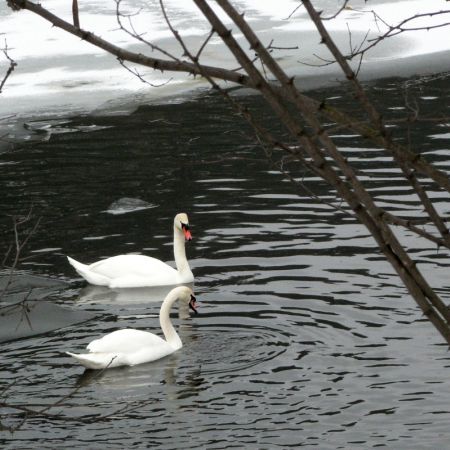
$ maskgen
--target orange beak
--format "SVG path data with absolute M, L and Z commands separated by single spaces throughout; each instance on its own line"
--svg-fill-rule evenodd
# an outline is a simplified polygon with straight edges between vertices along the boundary
M 182 229 L 186 240 L 188 241 L 192 240 L 192 236 L 188 226 L 183 224 L 182 225 Z

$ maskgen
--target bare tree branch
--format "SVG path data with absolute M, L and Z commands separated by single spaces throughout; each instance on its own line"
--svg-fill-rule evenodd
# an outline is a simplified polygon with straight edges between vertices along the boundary
M 8 79 L 11 75 L 17 65 L 17 63 L 9 56 L 8 51 L 8 47 L 5 39 L 5 45 L 3 49 L 1 49 L 4 55 L 9 62 L 9 66 L 5 74 L 1 80 L 0 81 L 0 95 L 2 92 L 3 88 L 5 85 Z
M 31 208 L 26 216 L 12 216 L 13 237 L 13 241 L 8 248 L 3 259 L 1 268 L 6 267 L 10 256 L 13 254 L 12 260 L 10 264 L 8 264 L 9 268 L 7 278 L 5 285 L 0 293 L 0 300 L 9 288 L 11 282 L 14 274 L 17 269 L 22 256 L 22 252 L 32 236 L 35 234 L 39 226 L 41 218 L 38 218 L 31 226 L 31 228 L 25 231 L 25 235 L 22 239 L 21 227 L 26 225 L 33 220 L 32 210 Z
M 80 28 L 79 12 L 78 5 L 78 0 L 72 0 L 72 10 L 73 20 L 73 24 L 76 28 Z
M 0 429 L 6 430 L 12 433 L 18 431 L 29 418 L 39 418 L 56 421 L 80 423 L 95 423 L 107 421 L 116 416 L 129 413 L 150 403 L 154 403 L 152 399 L 141 401 L 124 402 L 122 406 L 113 408 L 112 411 L 105 414 L 86 414 L 76 417 L 65 414 L 61 411 L 55 412 L 50 412 L 56 408 L 60 407 L 68 400 L 74 397 L 80 389 L 84 386 L 80 384 L 66 394 L 48 405 L 43 407 L 38 404 L 27 403 L 26 405 L 22 404 L 18 404 L 8 401 L 8 392 L 12 387 L 17 385 L 17 380 L 4 387 L 0 394 L 3 399 L 0 399 L 0 407 L 10 411 L 0 414 Z M 7 426 L 2 423 L 2 417 L 10 419 L 14 416 L 18 416 L 22 419 L 14 426 Z M 100 378 L 109 367 L 109 365 L 94 374 L 94 379 Z M 110 363 L 114 361 L 114 357 Z
M 383 24 L 387 28 L 386 32 L 374 38 L 366 40 L 370 44 L 353 53 L 348 57 L 352 57 L 356 55 L 365 53 L 377 45 L 382 41 L 399 34 L 407 32 L 424 30 L 429 31 L 433 29 L 441 28 L 450 26 L 450 21 L 445 22 L 435 25 L 415 26 L 407 27 L 408 23 L 415 21 L 422 18 L 428 18 L 445 15 L 450 16 L 450 10 L 442 10 L 428 13 L 416 14 L 405 19 L 394 25 L 389 24 L 389 23 L 373 11 L 371 11 L 375 20 Z
M 301 146 L 308 154 L 321 172 L 323 178 L 329 181 L 346 201 L 362 223 L 364 223 L 378 243 L 382 251 L 401 277 L 423 311 L 450 344 L 450 331 L 448 325 L 450 314 L 444 303 L 431 289 L 417 270 L 414 263 L 409 257 L 381 217 L 384 213 L 373 201 L 335 146 L 312 112 L 302 103 L 291 79 L 287 77 L 270 55 L 244 20 L 226 0 L 217 0 L 218 3 L 230 17 L 247 39 L 251 46 L 260 56 L 287 92 L 291 94 L 301 114 L 312 128 L 315 136 L 310 136 L 294 122 L 276 94 L 255 69 L 230 33 L 223 25 L 214 12 L 203 0 L 194 0 L 197 5 L 219 35 L 255 83 L 276 114 L 291 133 L 298 138 Z M 383 132 L 382 123 L 377 113 L 366 99 L 364 92 L 358 92 L 360 99 L 370 114 L 374 125 Z M 336 173 L 323 157 L 322 151 L 314 144 L 317 138 L 345 176 L 345 181 Z M 304 4 L 323 37 L 327 37 L 326 29 L 322 31 L 323 23 L 316 23 L 319 16 L 310 3 L 304 0 Z M 355 74 L 343 65 L 343 69 L 349 78 L 354 78 Z M 330 40 L 329 47 L 334 50 L 334 43 Z M 336 53 L 337 58 L 343 56 Z

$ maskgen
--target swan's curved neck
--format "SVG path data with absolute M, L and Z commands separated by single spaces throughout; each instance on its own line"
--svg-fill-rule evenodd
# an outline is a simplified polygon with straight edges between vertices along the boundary
M 174 224 L 174 233 L 173 242 L 174 256 L 177 269 L 180 274 L 185 274 L 191 272 L 186 256 L 185 245 L 185 239 L 182 231 L 180 231 Z
M 182 342 L 172 324 L 170 317 L 170 311 L 174 303 L 177 299 L 177 294 L 168 295 L 162 303 L 159 316 L 160 321 L 160 325 L 167 343 L 173 347 L 174 349 L 178 349 L 182 347 Z

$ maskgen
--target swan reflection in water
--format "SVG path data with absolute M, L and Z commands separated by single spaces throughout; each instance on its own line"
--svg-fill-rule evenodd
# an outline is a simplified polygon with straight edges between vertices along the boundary
M 142 287 L 138 288 L 125 288 L 111 289 L 107 287 L 88 285 L 80 291 L 77 303 L 85 304 L 114 305 L 116 306 L 123 305 L 129 306 L 134 305 L 144 305 L 150 303 L 157 303 L 162 301 L 175 286 Z M 178 318 L 183 320 L 190 318 L 189 310 L 189 306 L 182 302 L 178 302 Z M 195 292 L 193 283 L 182 284 Z
M 117 288 L 113 289 L 103 286 L 87 285 L 82 288 L 79 294 L 78 303 L 87 303 L 124 305 L 154 303 L 161 302 L 174 287 L 173 285 L 166 286 L 146 287 L 124 288 Z M 182 285 L 194 290 L 194 283 L 183 283 Z

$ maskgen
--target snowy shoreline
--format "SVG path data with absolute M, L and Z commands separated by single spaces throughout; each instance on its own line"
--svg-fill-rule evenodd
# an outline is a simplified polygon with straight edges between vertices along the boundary
M 1 30 L 7 40 L 10 56 L 17 61 L 18 66 L 8 81 L 0 98 L 0 118 L 14 115 L 14 119 L 0 123 L 3 129 L 6 124 L 32 117 L 66 117 L 70 115 L 86 113 L 126 112 L 143 103 L 163 101 L 194 94 L 198 88 L 208 87 L 205 82 L 187 75 L 165 73 L 139 68 L 140 73 L 145 73 L 151 83 L 160 84 L 172 80 L 160 88 L 147 85 L 120 66 L 115 58 L 65 32 L 51 27 L 42 19 L 26 11 L 14 13 L 4 3 L 0 6 Z M 279 1 L 277 8 L 269 1 L 246 0 L 250 22 L 264 43 L 273 40 L 280 47 L 299 47 L 296 51 L 279 51 L 277 57 L 288 73 L 295 76 L 303 91 L 330 85 L 344 80 L 336 64 L 319 67 L 320 61 L 315 55 L 327 55 L 311 22 L 300 11 L 296 18 L 288 21 L 283 19 L 296 3 L 291 0 Z M 450 42 L 445 37 L 448 33 L 448 26 L 428 31 L 405 33 L 385 41 L 366 55 L 360 75 L 363 81 L 391 77 L 406 77 L 450 71 Z M 338 45 L 343 49 L 349 48 L 349 29 L 354 43 L 361 42 L 367 32 L 374 33 L 380 26 L 369 11 L 374 8 L 380 15 L 396 21 L 415 13 L 443 9 L 449 4 L 444 0 L 416 1 L 374 1 L 368 5 L 362 0 L 350 2 L 352 9 L 344 12 L 335 20 L 326 23 Z M 118 30 L 113 11 L 90 0 L 82 6 L 81 16 L 87 29 L 94 28 L 103 37 L 134 51 L 149 51 Z M 194 44 L 200 42 L 204 31 L 198 14 L 190 3 L 172 0 L 173 13 L 177 25 Z M 152 19 L 152 38 L 175 54 L 179 50 L 158 14 L 157 5 L 146 9 L 141 19 Z M 205 63 L 218 66 L 229 64 L 222 44 L 217 40 L 206 54 Z M 68 13 L 57 0 L 47 0 L 44 6 L 69 19 Z M 330 10 L 336 7 L 336 1 L 319 0 L 317 6 Z M 7 66 L 7 60 L 0 60 L 0 70 Z M 144 2 L 133 0 L 131 4 L 138 6 Z

